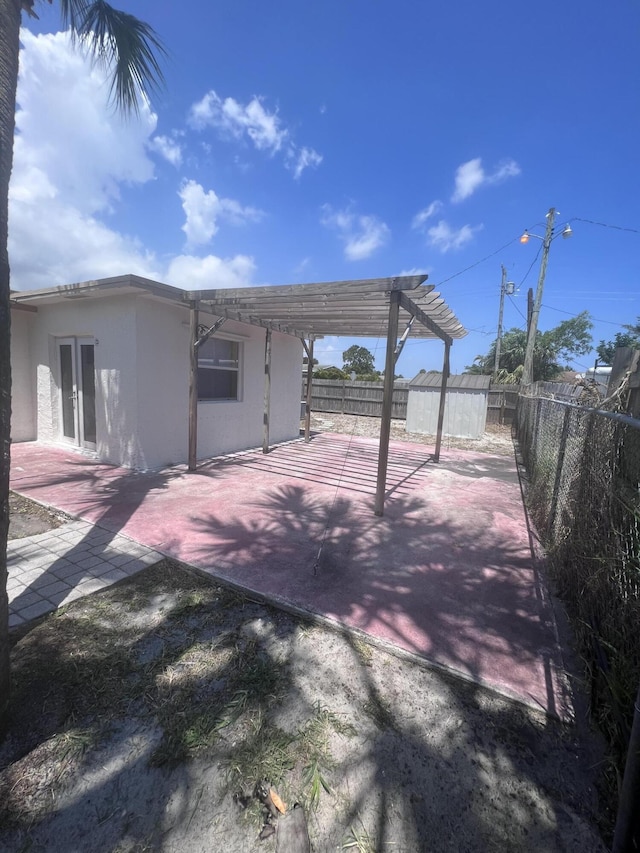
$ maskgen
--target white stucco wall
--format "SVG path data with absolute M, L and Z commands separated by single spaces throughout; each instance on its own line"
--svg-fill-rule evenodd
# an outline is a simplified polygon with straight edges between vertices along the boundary
M 137 356 L 136 391 L 137 420 L 142 458 L 137 467 L 152 469 L 186 461 L 188 457 L 189 315 L 187 309 L 159 302 L 147 297 L 136 297 L 136 338 Z
M 299 339 L 274 332 L 272 336 L 271 404 L 270 409 L 270 444 L 295 438 L 300 435 L 301 369 L 303 355 L 302 343 Z
M 264 328 L 227 321 L 220 331 L 218 336 L 235 335 L 242 342 L 241 373 L 241 399 L 237 401 L 205 401 L 198 404 L 198 458 L 202 459 L 225 453 L 261 446 L 263 439 L 265 337 Z M 299 436 L 300 412 L 300 368 L 302 361 L 302 343 L 297 339 L 274 332 L 272 338 L 271 402 L 270 411 L 270 444 Z
M 11 348 L 12 392 L 11 439 L 15 442 L 35 440 L 37 431 L 36 414 L 35 372 L 32 363 L 30 346 L 31 340 L 31 328 L 35 317 L 34 313 L 18 309 L 11 309 Z
M 36 372 L 38 419 L 37 439 L 41 441 L 55 443 L 62 441 L 59 420 L 59 376 L 57 340 L 64 337 L 87 337 L 95 339 L 97 453 L 101 460 L 140 468 L 141 455 L 137 424 L 135 317 L 131 300 L 125 297 L 93 298 L 40 306 L 32 330 L 32 359 Z
M 23 351 L 15 357 L 24 366 L 30 361 L 31 380 L 32 400 L 37 397 L 37 431 L 31 405 L 31 435 L 26 389 L 20 404 L 23 435 L 52 443 L 63 442 L 59 421 L 59 376 L 57 340 L 66 337 L 92 337 L 95 341 L 97 456 L 105 462 L 146 470 L 187 461 L 188 449 L 189 310 L 142 294 L 91 297 L 40 305 L 37 314 L 31 314 L 31 336 L 19 336 Z M 242 343 L 239 401 L 201 402 L 198 407 L 198 459 L 260 446 L 263 438 L 265 329 L 229 321 L 218 332 Z M 271 417 L 270 440 L 272 444 L 299 436 L 302 347 L 300 340 L 274 332 L 272 338 Z M 200 320 L 205 324 L 210 317 L 202 313 Z

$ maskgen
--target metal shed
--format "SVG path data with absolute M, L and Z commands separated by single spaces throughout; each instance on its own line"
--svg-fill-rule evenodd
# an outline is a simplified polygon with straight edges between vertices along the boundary
M 463 374 L 449 376 L 447 380 L 444 412 L 443 431 L 445 436 L 475 439 L 481 437 L 485 430 L 490 376 Z M 407 408 L 406 428 L 407 432 L 435 435 L 437 431 L 441 389 L 443 377 L 440 371 L 428 371 L 417 375 L 410 383 Z

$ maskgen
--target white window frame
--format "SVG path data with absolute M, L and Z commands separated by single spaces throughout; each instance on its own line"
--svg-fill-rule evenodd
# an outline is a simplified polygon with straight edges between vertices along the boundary
M 198 383 L 198 403 L 229 403 L 240 402 L 242 399 L 242 385 L 244 354 L 244 340 L 236 336 L 215 334 L 198 349 L 198 365 L 197 369 L 199 378 L 200 370 L 207 370 L 235 372 L 237 376 L 236 389 L 236 397 L 201 397 Z M 228 342 L 237 346 L 237 366 L 226 367 L 222 365 L 211 365 L 201 364 L 201 354 L 204 355 L 207 345 L 215 340 Z

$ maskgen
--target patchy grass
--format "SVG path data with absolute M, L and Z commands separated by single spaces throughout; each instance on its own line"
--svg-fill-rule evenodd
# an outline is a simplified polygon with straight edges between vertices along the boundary
M 11 713 L 16 723 L 24 712 L 37 724 L 10 744 L 6 758 L 17 764 L 31 753 L 36 766 L 16 785 L 0 778 L 0 818 L 18 824 L 33 809 L 40 816 L 47 812 L 46 791 L 37 781 L 44 763 L 57 765 L 59 772 L 54 782 L 81 766 L 85 753 L 102 742 L 114 725 L 126 717 L 152 721 L 160 730 L 159 740 L 149 757 L 149 766 L 172 768 L 208 753 L 216 746 L 224 756 L 228 788 L 251 793 L 257 781 L 266 779 L 293 795 L 292 786 L 284 778 L 298 767 L 294 777 L 303 779 L 294 795 L 315 808 L 322 790 L 331 791 L 326 775 L 334 763 L 329 748 L 329 732 L 348 733 L 349 727 L 327 709 L 318 706 L 294 735 L 282 731 L 269 719 L 289 686 L 288 664 L 270 654 L 267 635 L 258 640 L 242 628 L 263 608 L 192 573 L 165 562 L 149 569 L 133 581 L 62 608 L 30 632 L 16 645 Z M 274 625 L 282 617 L 274 610 L 269 614 Z
M 361 640 L 305 622 L 231 592 L 196 573 L 165 561 L 118 585 L 78 601 L 13 634 L 13 686 L 8 737 L 0 746 L 0 848 L 14 851 L 47 849 L 51 838 L 63 838 L 65 848 L 134 851 L 165 849 L 227 849 L 245 853 L 256 848 L 256 837 L 267 815 L 256 792 L 265 779 L 289 806 L 301 802 L 316 850 L 437 849 L 539 850 L 546 846 L 555 796 L 572 820 L 556 824 L 578 850 L 594 851 L 588 781 L 581 781 L 579 758 L 590 753 L 570 736 L 563 745 L 554 729 L 537 728 L 535 740 L 517 737 L 529 715 L 492 695 L 395 657 Z M 445 815 L 457 832 L 449 845 L 433 827 L 432 814 Z M 260 848 L 273 853 L 273 835 Z

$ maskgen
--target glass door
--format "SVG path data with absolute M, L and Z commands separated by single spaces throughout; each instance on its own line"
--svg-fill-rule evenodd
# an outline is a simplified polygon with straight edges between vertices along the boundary
M 79 338 L 58 339 L 61 438 L 70 443 L 92 449 L 96 449 L 95 380 L 95 351 L 93 339 Z

